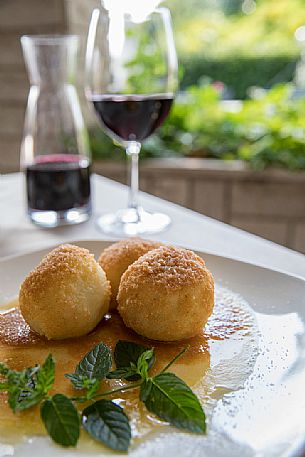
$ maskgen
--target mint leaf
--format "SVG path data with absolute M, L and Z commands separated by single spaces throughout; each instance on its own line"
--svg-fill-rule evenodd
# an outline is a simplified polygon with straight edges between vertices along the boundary
M 8 400 L 10 406 L 14 412 L 27 409 L 35 405 L 41 401 L 52 387 L 54 383 L 55 373 L 55 363 L 50 353 L 41 368 L 39 365 L 32 368 L 27 368 L 21 371 L 17 371 L 6 369 Z
M 123 340 L 119 340 L 115 347 L 114 356 L 115 363 L 117 368 L 129 367 L 131 363 L 136 365 L 141 354 L 146 351 L 152 349 L 136 343 Z M 154 362 L 154 357 L 151 356 L 150 369 Z
M 85 409 L 82 414 L 82 422 L 83 426 L 90 436 L 96 440 L 101 442 L 111 448 L 118 451 L 127 451 L 130 443 L 131 435 L 131 431 L 128 418 L 121 407 L 117 405 L 113 402 L 108 400 L 99 400 Z
M 150 351 L 151 349 L 133 342 L 119 340 L 116 346 L 114 353 L 114 357 L 117 369 L 125 369 L 126 373 L 123 379 L 133 381 L 141 379 L 141 375 L 137 371 L 139 357 L 146 351 Z M 155 361 L 155 356 L 153 351 L 150 358 L 146 360 L 149 369 L 152 367 Z M 131 371 L 136 374 L 129 374 L 130 370 Z
M 137 364 L 137 373 L 140 375 L 142 379 L 146 379 L 148 375 L 149 365 L 149 364 L 154 357 L 154 351 L 153 349 L 149 349 L 142 353 L 139 358 Z
M 85 376 L 74 373 L 75 374 L 65 374 L 65 377 L 70 380 L 71 380 L 72 383 L 74 388 L 78 390 L 87 390 L 86 395 L 84 398 L 87 400 L 89 400 L 95 395 L 98 390 L 100 386 L 100 381 L 99 381 L 95 379 L 90 379 Z
M 128 379 L 132 380 L 131 378 L 134 376 L 136 371 L 134 369 L 130 368 L 119 368 L 115 370 L 109 373 L 108 372 L 107 379 Z M 137 375 L 136 379 L 139 379 L 139 376 Z
M 17 411 L 22 411 L 26 409 L 30 408 L 36 405 L 41 402 L 41 401 L 45 396 L 41 391 L 22 389 L 21 391 L 16 388 L 12 388 L 9 393 L 9 403 L 15 413 Z
M 149 378 L 142 383 L 140 391 L 140 400 L 144 402 L 145 403 L 149 396 L 152 388 L 152 380 L 153 379 Z
M 184 381 L 177 377 L 175 374 L 166 372 L 149 379 L 141 386 L 140 398 L 145 404 L 148 410 L 156 415 L 163 420 L 168 422 L 178 428 L 197 433 L 202 433 L 206 432 L 205 414 L 197 398 L 190 388 L 186 385 Z
M 48 393 L 48 392 L 53 386 L 55 378 L 55 363 L 53 358 L 51 354 L 50 353 L 42 366 L 37 372 L 37 389 L 41 391 L 46 394 Z
M 95 380 L 100 380 L 104 379 L 109 372 L 112 364 L 112 359 L 110 350 L 104 343 L 100 343 L 97 345 L 86 354 L 77 366 L 74 374 L 65 375 L 67 378 L 72 380 L 74 386 L 77 388 L 83 388 L 81 387 L 77 387 L 75 386 L 80 386 L 84 379 Z
M 37 379 L 36 375 L 40 368 L 41 367 L 37 366 L 32 368 L 27 368 L 19 372 L 10 369 L 7 375 L 8 389 L 8 402 L 10 406 L 14 412 L 23 410 L 31 407 L 40 402 L 43 397 L 43 393 L 36 388 L 37 384 Z
M 89 379 L 88 377 L 74 373 L 72 374 L 65 374 L 65 377 L 70 380 L 75 388 L 76 389 L 80 390 L 81 389 L 91 389 L 93 385 L 94 387 L 96 384 L 98 388 L 100 383 L 98 380 L 94 379 Z
M 78 412 L 70 399 L 64 395 L 60 394 L 56 394 L 49 399 L 45 400 L 41 406 L 41 410 L 40 411 L 42 420 L 48 433 L 54 442 L 66 447 L 69 446 L 76 446 L 79 438 L 80 430 L 80 424 Z
M 65 374 L 64 376 L 72 382 L 74 388 L 78 390 L 81 390 L 86 388 L 86 381 L 88 381 L 88 378 L 84 376 L 76 374 L 77 373 L 73 373 L 69 374 Z
M 0 375 L 6 376 L 9 373 L 10 369 L 8 366 L 3 363 L 0 362 Z
M 99 390 L 100 380 L 104 379 L 109 372 L 112 364 L 112 359 L 110 350 L 104 343 L 100 343 L 87 353 L 77 366 L 74 373 L 69 374 L 65 374 L 65 377 L 71 381 L 75 389 L 87 389 L 87 399 L 89 399 Z

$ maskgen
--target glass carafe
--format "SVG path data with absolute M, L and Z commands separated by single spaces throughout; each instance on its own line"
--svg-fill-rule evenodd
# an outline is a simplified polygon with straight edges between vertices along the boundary
M 26 113 L 23 139 L 21 147 L 21 168 L 25 171 L 27 192 L 28 213 L 33 223 L 46 227 L 54 227 L 59 225 L 83 222 L 89 218 L 91 213 L 90 184 L 90 151 L 88 138 L 75 85 L 78 41 L 77 36 L 69 35 L 63 36 L 23 36 L 21 40 L 23 52 L 31 86 L 29 93 Z

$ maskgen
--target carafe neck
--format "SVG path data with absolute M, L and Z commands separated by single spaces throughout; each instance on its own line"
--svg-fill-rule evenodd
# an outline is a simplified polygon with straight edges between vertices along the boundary
M 55 91 L 64 84 L 75 84 L 76 74 L 76 67 L 78 44 L 78 37 L 73 35 L 41 36 L 23 36 L 21 40 L 25 61 L 31 85 L 35 85 L 51 89 Z

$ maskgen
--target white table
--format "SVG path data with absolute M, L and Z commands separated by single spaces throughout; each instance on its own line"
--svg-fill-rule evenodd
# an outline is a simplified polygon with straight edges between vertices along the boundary
M 148 238 L 156 239 L 215 254 L 239 259 L 305 277 L 305 256 L 261 238 L 176 205 L 141 192 L 140 201 L 147 210 L 158 210 L 169 214 L 172 220 L 172 226 L 165 232 Z M 127 190 L 125 186 L 99 176 L 94 175 L 92 180 L 93 188 L 94 217 L 89 221 L 81 225 L 60 227 L 55 229 L 41 229 L 30 223 L 26 215 L 25 198 L 23 176 L 19 173 L 0 176 L 0 257 L 3 257 L 64 242 L 68 240 L 97 239 L 110 239 L 98 230 L 94 223 L 95 215 L 103 212 L 114 211 L 125 206 L 127 201 Z

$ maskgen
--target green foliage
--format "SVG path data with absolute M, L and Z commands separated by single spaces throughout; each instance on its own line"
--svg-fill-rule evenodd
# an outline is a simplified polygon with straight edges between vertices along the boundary
M 293 80 L 297 59 L 285 55 L 257 56 L 245 56 L 241 55 L 217 57 L 206 55 L 192 54 L 189 56 L 181 56 L 180 63 L 185 70 L 180 85 L 181 89 L 185 89 L 189 86 L 200 83 L 204 75 L 214 81 L 221 81 L 229 88 L 234 98 L 241 99 L 247 98 L 249 87 L 254 86 L 269 88 L 274 84 Z
M 212 7 L 215 2 L 205 2 L 192 0 L 194 4 L 191 8 L 189 3 L 185 4 L 179 0 L 166 0 L 165 4 L 172 10 L 177 46 L 180 55 L 187 55 L 202 52 L 202 54 L 216 57 L 231 56 L 271 56 L 284 55 L 295 56 L 300 53 L 294 38 L 294 33 L 297 28 L 305 23 L 304 0 L 258 0 L 256 9 L 250 14 L 244 14 L 237 8 L 238 14 L 226 16 L 223 9 Z M 184 11 L 189 7 L 189 15 Z
M 127 60 L 125 67 L 128 72 L 128 86 L 126 89 L 126 93 L 161 93 L 165 90 L 172 91 L 167 86 L 167 66 L 166 55 L 164 51 L 165 41 L 165 37 L 159 28 L 159 24 L 153 21 L 149 24 L 145 22 L 143 24 L 139 24 L 137 28 L 133 30 L 129 30 L 130 38 L 135 40 L 139 44 L 130 44 L 136 48 L 136 53 L 131 60 Z
M 213 87 L 207 86 L 189 88 L 184 96 L 177 100 L 168 119 L 160 130 L 144 144 L 143 157 L 154 157 L 176 155 L 219 158 L 220 159 L 241 159 L 250 163 L 254 168 L 261 169 L 268 166 L 282 167 L 292 170 L 305 170 L 305 100 L 292 98 L 292 85 L 281 85 L 275 86 L 268 92 L 262 93 L 255 99 L 246 100 L 234 111 L 228 111 L 227 106 L 220 101 L 218 93 Z M 100 152 L 104 152 L 104 157 L 113 157 L 114 153 L 107 138 L 107 150 L 101 141 L 98 148 L 93 150 L 95 158 L 103 156 Z
M 303 0 L 257 0 L 255 10 L 250 14 L 244 14 L 238 6 L 239 0 L 215 0 L 211 2 L 200 0 L 191 0 L 191 4 L 175 0 L 166 0 L 165 4 L 171 8 L 175 33 L 176 42 L 180 64 L 184 71 L 181 88 L 196 84 L 203 75 L 215 80 L 219 80 L 227 84 L 236 98 L 247 98 L 247 88 L 252 85 L 268 88 L 275 83 L 291 81 L 294 73 L 295 63 L 301 53 L 294 37 L 295 30 L 305 23 L 305 9 Z M 228 5 L 235 14 L 231 15 L 223 14 L 228 12 Z

